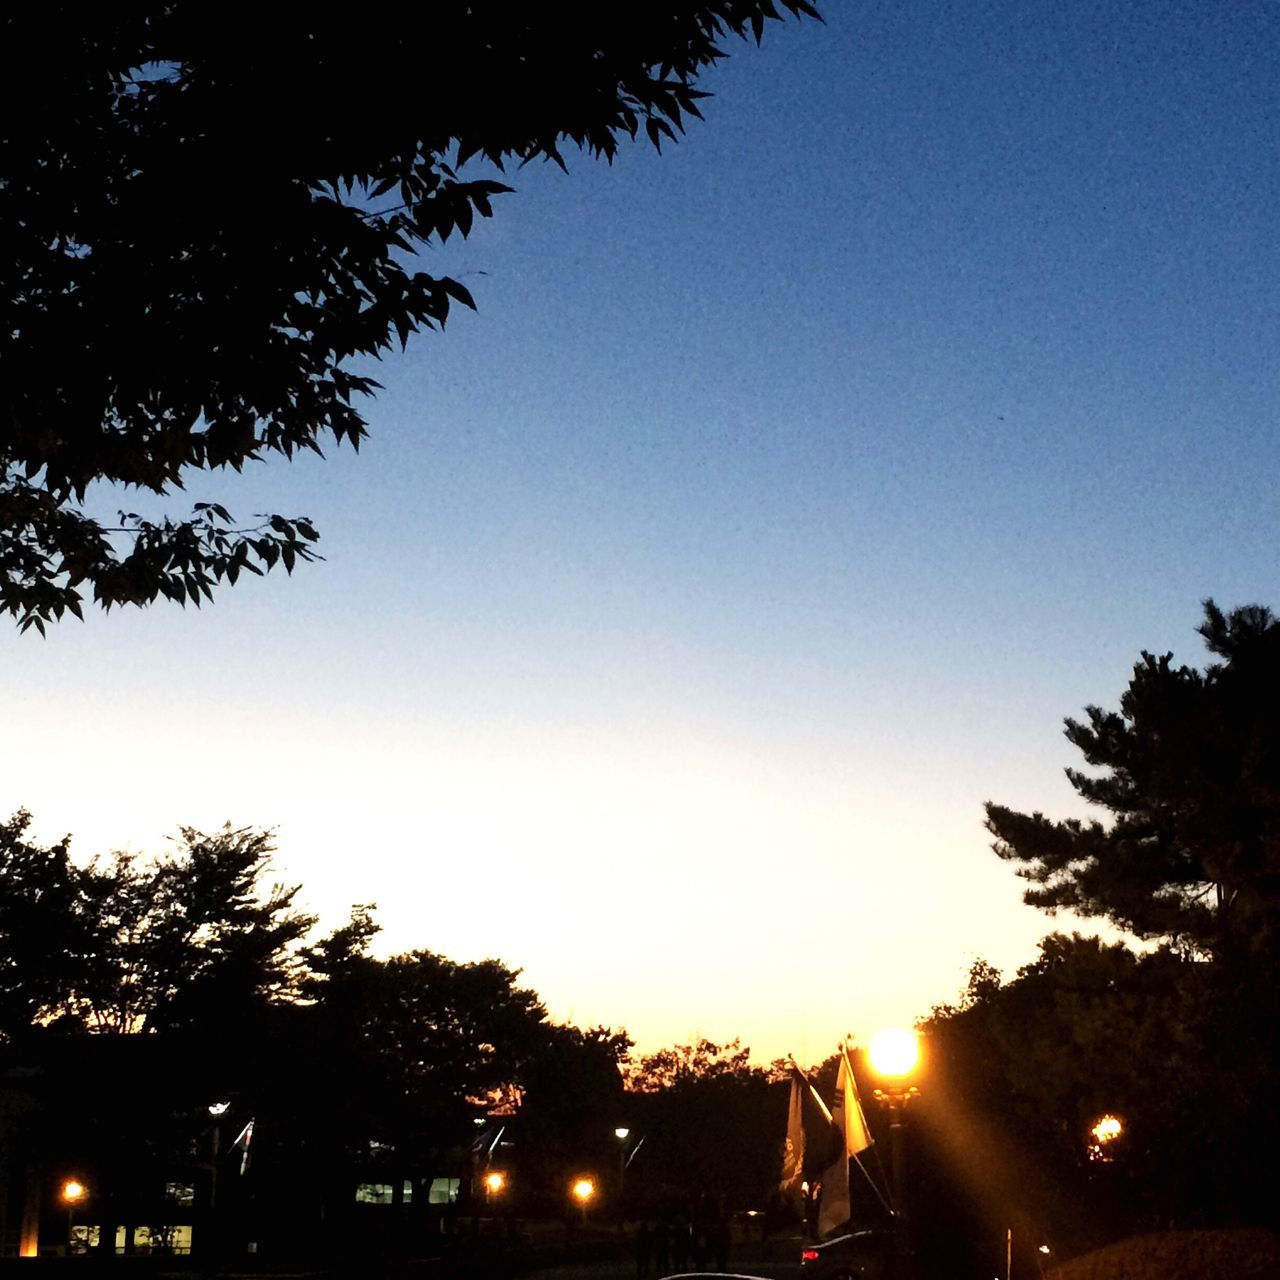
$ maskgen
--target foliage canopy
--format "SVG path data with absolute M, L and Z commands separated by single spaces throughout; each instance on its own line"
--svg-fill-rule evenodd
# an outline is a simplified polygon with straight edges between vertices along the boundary
M 1055 820 L 989 803 L 985 811 L 997 854 L 1013 863 L 1029 885 L 1024 900 L 1049 911 L 1064 908 L 1108 920 L 1142 938 L 1168 940 L 1214 957 L 1274 955 L 1280 940 L 1280 626 L 1268 609 L 1250 605 L 1225 614 L 1210 600 L 1199 631 L 1215 661 L 1202 670 L 1173 664 L 1172 655 L 1142 654 L 1117 712 L 1090 705 L 1083 721 L 1066 720 L 1066 735 L 1093 771 L 1067 770 L 1069 781 L 1083 799 L 1110 812 L 1111 821 Z
M 809 0 L 673 0 L 669 3 L 512 5 L 491 0 L 439 0 L 418 10 L 310 8 L 274 25 L 255 6 L 149 2 L 132 6 L 10 6 L 0 28 L 4 130 L 0 140 L 0 281 L 6 405 L 0 420 L 0 607 L 26 628 L 81 609 L 82 588 L 103 606 L 209 599 L 214 582 L 314 558 L 315 530 L 307 519 L 272 515 L 241 529 L 219 503 L 198 504 L 189 518 L 155 520 L 124 512 L 108 527 L 83 502 L 99 481 L 165 496 L 200 472 L 362 439 L 366 427 L 357 403 L 378 385 L 349 366 L 358 357 L 379 356 L 421 329 L 443 327 L 453 304 L 475 305 L 459 281 L 413 269 L 418 250 L 468 231 L 510 187 L 492 176 L 511 164 L 547 158 L 563 166 L 567 147 L 611 160 L 622 139 L 674 140 L 698 109 L 697 77 L 722 56 L 725 37 L 760 36 L 781 14 L 819 16 Z
M 270 832 L 226 827 L 210 835 L 182 827 L 171 853 L 151 860 L 122 851 L 78 867 L 69 857 L 69 839 L 45 848 L 26 839 L 31 816 L 22 810 L 0 826 L 0 877 L 6 886 L 0 905 L 0 1041 L 18 1039 L 41 1026 L 123 1033 L 185 1030 L 198 1025 L 210 1036 L 226 1030 L 251 1009 L 294 996 L 298 985 L 296 945 L 312 926 L 315 918 L 292 908 L 297 888 L 265 883 L 273 847 Z

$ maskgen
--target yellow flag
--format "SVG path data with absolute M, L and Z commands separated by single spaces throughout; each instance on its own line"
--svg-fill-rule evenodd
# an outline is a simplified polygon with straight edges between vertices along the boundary
M 849 1173 L 849 1159 L 869 1147 L 872 1141 L 861 1105 L 846 1048 L 842 1046 L 835 1093 L 831 1114 L 833 1122 L 844 1139 L 839 1154 L 823 1174 L 818 1220 L 818 1233 L 821 1238 L 831 1235 L 848 1223 L 851 1216 Z

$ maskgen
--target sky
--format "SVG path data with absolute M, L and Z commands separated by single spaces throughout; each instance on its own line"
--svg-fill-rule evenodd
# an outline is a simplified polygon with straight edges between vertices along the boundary
M 1073 815 L 1063 717 L 1117 701 L 1141 649 L 1200 663 L 1199 602 L 1280 604 L 1276 581 L 1280 296 L 1280 11 L 1268 3 L 825 3 L 826 23 L 771 25 L 762 48 L 741 44 L 703 85 L 715 94 L 679 146 L 523 169 L 472 238 L 430 252 L 424 267 L 463 278 L 480 306 L 381 362 L 365 447 L 193 481 L 189 499 L 313 518 L 325 562 L 238 585 L 198 612 L 165 605 L 56 625 L 47 639 L 1 631 L 0 811 L 30 808 L 39 838 L 72 834 L 74 853 L 162 850 L 179 825 L 275 827 L 278 875 L 331 927 L 356 903 L 377 903 L 381 954 L 417 947 L 519 967 L 557 1019 L 627 1028 L 641 1052 L 695 1038 L 740 1039 L 757 1059 L 822 1060 L 846 1031 L 860 1040 L 956 996 L 977 956 L 1013 973 L 1055 922 L 1021 904 L 1020 882 L 990 851 L 982 802 Z

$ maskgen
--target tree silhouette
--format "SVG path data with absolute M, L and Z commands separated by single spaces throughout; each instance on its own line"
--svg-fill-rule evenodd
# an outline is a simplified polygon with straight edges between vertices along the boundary
M 1092 771 L 1066 770 L 1080 797 L 1111 813 L 1111 822 L 1051 819 L 989 803 L 985 808 L 997 855 L 1013 862 L 1029 884 L 1024 901 L 1050 911 L 1063 908 L 1106 919 L 1144 939 L 1165 939 L 1205 955 L 1274 958 L 1280 939 L 1280 627 L 1268 609 L 1250 606 L 1225 614 L 1208 600 L 1200 633 L 1217 661 L 1202 671 L 1143 652 L 1117 712 L 1090 705 L 1084 721 L 1066 720 L 1066 737 L 1080 750 Z
M 759 1207 L 777 1185 L 786 1126 L 787 1076 L 750 1063 L 748 1049 L 735 1040 L 721 1045 L 702 1038 L 693 1043 L 662 1049 L 643 1057 L 628 1079 L 641 1126 L 649 1136 L 637 1163 L 637 1182 L 643 1177 L 652 1196 L 688 1206 L 705 1195 L 734 1207 Z
M 69 858 L 70 838 L 52 847 L 40 847 L 24 839 L 31 817 L 24 810 L 0 826 L 0 871 L 6 890 L 0 897 L 0 1036 L 11 1041 L 39 1027 L 124 1033 L 199 1029 L 209 1039 L 228 1031 L 256 1007 L 293 997 L 298 974 L 297 945 L 315 920 L 291 906 L 298 889 L 265 883 L 273 847 L 270 832 L 226 827 L 210 835 L 183 827 L 171 854 L 151 859 L 123 852 L 78 866 Z
M 0 1042 L 18 1039 L 33 1026 L 66 1014 L 72 1003 L 72 994 L 90 967 L 97 940 L 91 915 L 86 909 L 83 878 L 69 858 L 70 837 L 53 846 L 39 846 L 25 838 L 32 816 L 22 809 L 0 827 L 0 991 Z
M 266 883 L 274 844 L 270 831 L 226 826 L 212 835 L 183 827 L 171 854 L 154 860 L 121 853 L 89 866 L 90 904 L 102 942 L 94 971 L 81 994 L 84 1016 L 95 1029 L 120 1032 L 201 1029 L 208 1036 L 229 1030 L 253 1008 L 294 997 L 299 971 L 296 948 L 316 919 L 292 907 L 299 887 Z
M 611 160 L 622 139 L 674 140 L 698 109 L 697 77 L 721 56 L 726 36 L 760 36 L 768 19 L 816 12 L 809 0 L 671 0 L 667 3 L 512 5 L 491 0 L 439 0 L 413 11 L 385 4 L 353 11 L 315 6 L 275 24 L 246 2 L 208 8 L 182 0 L 120 7 L 10 6 L 0 29 L 5 128 L 0 147 L 0 264 L 6 409 L 0 420 L 0 604 L 24 629 L 81 609 L 82 588 L 103 606 L 209 599 L 213 583 L 314 558 L 315 530 L 307 519 L 267 515 L 242 528 L 219 503 L 199 503 L 185 519 L 123 513 L 110 525 L 84 508 L 85 495 L 100 481 L 166 496 L 196 473 L 345 442 L 357 447 L 366 429 L 356 401 L 378 385 L 349 366 L 354 357 L 380 355 L 421 329 L 443 327 L 453 304 L 475 305 L 461 282 L 413 269 L 416 250 L 468 231 L 510 187 L 496 177 L 509 164 L 544 158 L 563 165 L 567 147 Z
M 1062 1250 L 1093 1247 L 1119 1235 L 1160 1225 L 1273 1219 L 1274 1211 L 1262 1189 L 1276 1131 L 1274 1034 L 1258 1021 L 1269 1017 L 1259 1006 L 1233 1000 L 1218 965 L 1194 960 L 1166 946 L 1142 953 L 1080 934 L 1044 937 L 1038 957 L 1005 983 L 989 965 L 975 964 L 967 991 L 958 1003 L 937 1006 L 926 1023 L 932 1067 L 917 1118 L 937 1196 L 967 1200 L 988 1241 L 1009 1213 Z M 1123 1134 L 1106 1153 L 1093 1144 L 1089 1130 L 1104 1113 L 1123 1117 Z

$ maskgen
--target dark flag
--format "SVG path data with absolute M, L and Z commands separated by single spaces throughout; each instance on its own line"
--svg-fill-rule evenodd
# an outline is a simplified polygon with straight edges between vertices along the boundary
M 803 1214 L 803 1196 L 805 1140 L 803 1111 L 806 1086 L 798 1069 L 793 1064 L 791 1078 L 787 1128 L 783 1156 L 780 1190 L 785 1202 L 799 1214 Z

